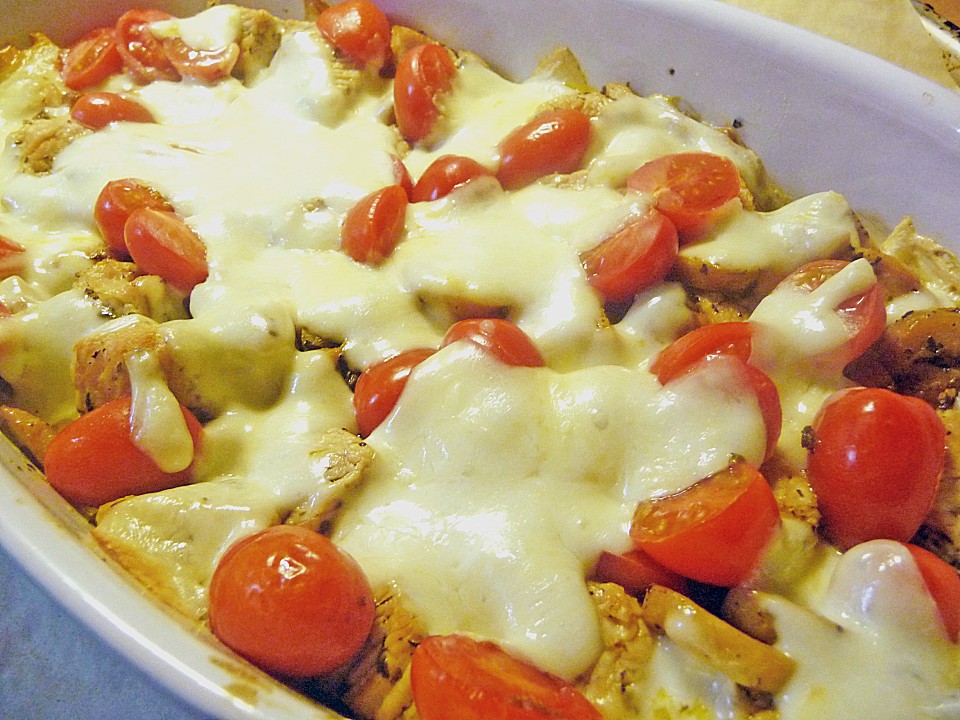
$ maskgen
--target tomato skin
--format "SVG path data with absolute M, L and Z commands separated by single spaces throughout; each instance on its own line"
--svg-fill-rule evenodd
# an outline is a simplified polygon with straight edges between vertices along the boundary
M 290 525 L 277 525 L 244 538 L 230 546 L 218 564 L 211 581 L 209 614 L 212 631 L 221 641 L 267 672 L 290 678 L 300 678 L 328 674 L 347 664 L 359 652 L 371 630 L 375 617 L 374 597 L 364 573 L 353 559 L 324 536 L 306 528 Z
M 401 185 L 391 185 L 369 194 L 356 203 L 345 215 L 341 231 L 341 248 L 355 261 L 372 265 L 378 265 L 391 255 L 403 232 L 409 200 L 406 192 Z
M 96 28 L 74 43 L 66 53 L 62 71 L 62 77 L 65 85 L 72 90 L 79 91 L 100 83 L 123 69 L 123 61 L 119 51 L 114 28 Z
M 470 342 L 496 357 L 502 362 L 508 365 L 522 367 L 541 367 L 545 365 L 543 357 L 529 336 L 512 322 L 498 318 L 479 317 L 465 319 L 457 322 L 449 328 L 442 341 L 440 348 L 461 340 Z
M 630 595 L 639 596 L 653 584 L 667 587 L 685 595 L 690 593 L 689 583 L 687 579 L 660 564 L 651 557 L 639 550 L 632 550 L 622 554 L 602 551 L 593 569 L 592 578 L 598 582 L 611 582 L 621 585 Z
M 230 76 L 240 54 L 239 46 L 235 43 L 213 50 L 195 50 L 178 37 L 162 38 L 161 44 L 163 52 L 179 76 L 211 84 Z
M 123 256 L 129 255 L 124 238 L 124 226 L 131 213 L 137 208 L 146 207 L 169 212 L 174 209 L 162 194 L 132 178 L 126 178 L 108 182 L 101 191 L 94 208 L 94 219 L 110 249 Z
M 188 294 L 194 286 L 206 280 L 208 273 L 205 248 L 202 241 L 190 227 L 175 213 L 140 206 L 132 211 L 124 226 L 124 241 L 132 259 L 144 273 L 158 275 L 181 292 Z
M 726 157 L 706 152 L 688 152 L 663 156 L 646 163 L 635 171 L 627 180 L 628 188 L 655 195 L 656 207 L 673 221 L 681 235 L 701 229 L 716 211 L 740 194 L 740 175 L 734 163 Z
M 423 202 L 436 200 L 446 196 L 454 189 L 478 177 L 495 177 L 491 171 L 472 158 L 454 155 L 443 155 L 432 162 L 423 173 L 414 187 L 411 197 L 412 202 Z
M 394 155 L 392 159 L 393 163 L 394 177 L 397 185 L 401 186 L 407 195 L 408 199 L 412 198 L 414 190 L 414 184 L 408 169 L 402 159 Z
M 570 684 L 510 655 L 492 642 L 475 640 L 462 635 L 428 636 L 414 651 L 411 668 L 411 684 L 414 703 L 422 720 L 556 720 L 601 720 L 601 713 Z
M 657 376 L 659 383 L 664 384 L 686 371 L 693 364 L 704 358 L 720 355 L 735 355 L 745 362 L 749 362 L 752 350 L 753 326 L 747 322 L 726 322 L 702 326 L 679 338 L 661 351 L 650 364 L 650 371 Z
M 391 54 L 391 28 L 388 18 L 377 6 L 368 0 L 347 0 L 334 5 L 328 6 L 317 17 L 316 24 L 322 35 L 335 47 L 337 51 L 358 66 L 375 72 L 379 71 Z
M 678 574 L 705 583 L 726 587 L 733 587 L 747 581 L 780 524 L 779 510 L 771 488 L 759 470 L 745 462 L 736 461 L 726 470 L 715 474 L 676 494 L 641 502 L 635 513 L 630 532 L 635 546 Z
M 913 558 L 923 578 L 928 590 L 936 603 L 945 632 L 952 642 L 957 643 L 960 639 L 960 577 L 956 569 L 929 551 L 913 544 L 904 544 Z
M 115 93 L 103 92 L 91 92 L 83 95 L 75 102 L 71 109 L 71 116 L 74 120 L 88 128 L 98 130 L 112 123 L 121 121 L 147 123 L 156 121 L 148 109 L 136 101 Z
M 354 391 L 353 402 L 360 436 L 367 437 L 383 422 L 392 411 L 402 392 L 413 369 L 436 352 L 432 349 L 413 349 L 371 366 L 362 373 L 357 380 Z
M 188 483 L 192 475 L 192 466 L 178 473 L 167 473 L 161 470 L 150 456 L 136 445 L 132 437 L 130 428 L 131 398 L 127 396 L 107 403 L 81 416 L 63 428 L 50 443 L 44 459 L 44 469 L 48 482 L 69 501 L 79 505 L 98 506 L 128 495 L 160 491 Z M 196 449 L 202 442 L 202 426 L 187 408 L 181 408 Z
M 605 303 L 629 302 L 638 293 L 664 279 L 674 264 L 678 255 L 678 236 L 673 224 L 667 217 L 655 210 L 650 210 L 646 214 L 632 220 L 594 247 L 580 255 L 589 283 L 601 296 Z
M 116 24 L 117 45 L 124 65 L 139 82 L 148 83 L 158 80 L 178 81 L 182 78 L 166 54 L 161 40 L 153 35 L 148 27 L 150 23 L 172 19 L 172 15 L 158 10 L 144 9 L 133 9 L 121 15 Z
M 872 539 L 884 539 L 906 542 L 915 534 L 932 507 L 944 463 L 946 430 L 935 410 L 919 399 L 899 395 L 886 389 L 854 388 L 835 393 L 823 404 L 812 425 L 813 441 L 808 447 L 807 475 L 816 495 L 825 533 L 842 550 Z
M 457 70 L 447 50 L 439 44 L 425 44 L 410 49 L 399 58 L 394 81 L 394 104 L 396 121 L 402 135 L 411 143 L 415 143 L 427 137 L 433 130 L 439 117 L 438 97 L 450 90 Z
M 497 178 L 505 189 L 514 190 L 529 184 L 546 175 L 555 173 L 568 174 L 580 169 L 591 139 L 592 127 L 589 116 L 579 110 L 565 108 L 545 112 L 508 134 L 499 145 L 500 157 Z

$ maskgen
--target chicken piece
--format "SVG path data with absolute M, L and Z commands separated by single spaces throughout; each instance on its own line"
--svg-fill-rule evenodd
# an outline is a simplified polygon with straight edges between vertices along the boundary
M 584 94 L 597 92 L 590 84 L 575 55 L 568 47 L 561 46 L 540 59 L 533 73 L 534 78 L 548 78 L 560 81 L 572 89 Z M 608 96 L 605 100 L 610 100 Z
M 697 322 L 699 326 L 727 322 L 744 321 L 748 319 L 749 315 L 748 309 L 740 306 L 734 302 L 708 293 L 691 293 L 689 303 L 696 316 Z
M 820 512 L 818 507 L 816 494 L 804 474 L 798 472 L 784 459 L 778 453 L 765 462 L 762 469 L 764 476 L 771 485 L 781 516 L 794 518 L 803 522 L 813 528 L 817 527 L 820 521 Z
M 281 23 L 272 15 L 263 9 L 241 8 L 241 32 L 238 44 L 240 52 L 232 73 L 246 85 L 252 84 L 261 72 L 269 66 L 280 45 L 282 34 Z
M 8 45 L 0 49 L 0 90 L 5 98 L 3 120 L 10 123 L 23 122 L 38 115 L 51 108 L 61 108 L 71 104 L 77 95 L 64 86 L 59 69 L 59 60 L 61 49 L 42 34 L 34 34 L 30 47 L 23 49 Z
M 3 404 L 0 408 L 0 431 L 9 438 L 37 465 L 42 468 L 47 447 L 56 435 L 56 430 L 41 419 L 24 410 Z
M 183 296 L 159 276 L 141 274 L 134 264 L 105 258 L 78 275 L 75 286 L 85 294 L 103 307 L 103 313 L 110 317 L 138 314 L 160 322 L 187 317 Z
M 22 127 L 10 134 L 9 143 L 20 151 L 20 171 L 27 174 L 39 175 L 51 172 L 56 157 L 60 151 L 78 137 L 90 131 L 75 121 L 68 115 L 59 115 L 51 117 L 42 114 L 28 121 Z
M 933 294 L 942 305 L 955 307 L 960 306 L 960 259 L 930 238 L 924 237 L 917 232 L 910 218 L 904 218 L 881 245 L 880 250 L 898 261 L 922 283 L 923 287 Z

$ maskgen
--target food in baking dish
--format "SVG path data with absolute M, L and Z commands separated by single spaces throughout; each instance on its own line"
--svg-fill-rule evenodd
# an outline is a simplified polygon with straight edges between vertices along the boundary
M 477 57 L 390 22 L 373 4 L 353 0 L 286 22 L 260 11 L 219 4 L 189 19 L 135 9 L 62 50 L 40 36 L 29 49 L 5 51 L 0 110 L 4 125 L 0 353 L 6 431 L 42 466 L 51 484 L 89 518 L 99 543 L 162 601 L 202 624 L 252 662 L 357 717 L 819 717 L 910 718 L 948 714 L 960 695 L 956 493 L 951 438 L 957 381 L 957 262 L 905 221 L 887 237 L 871 237 L 843 196 L 828 190 L 788 201 L 732 130 L 699 123 L 670 98 L 641 96 L 619 84 L 593 89 L 567 50 L 557 50 L 520 84 L 503 78 Z

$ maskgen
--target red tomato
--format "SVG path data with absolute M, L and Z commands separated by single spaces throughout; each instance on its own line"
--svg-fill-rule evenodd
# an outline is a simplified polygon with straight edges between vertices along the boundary
M 601 713 L 570 684 L 507 653 L 494 643 L 475 640 L 462 635 L 428 636 L 414 651 L 411 667 L 411 688 L 416 709 L 423 720 L 574 720 L 601 720 Z
M 401 185 L 392 185 L 373 192 L 363 198 L 346 213 L 341 230 L 341 248 L 354 260 L 376 266 L 391 255 L 403 232 L 409 200 L 406 192 Z
M 107 92 L 91 92 L 83 95 L 75 102 L 71 109 L 71 117 L 79 123 L 91 129 L 100 129 L 114 122 L 124 121 L 145 123 L 154 122 L 154 118 L 150 111 L 138 102 L 119 94 Z
M 873 539 L 887 539 L 906 542 L 915 534 L 932 507 L 945 459 L 945 428 L 935 410 L 919 399 L 899 395 L 889 390 L 874 388 L 853 388 L 835 393 L 823 404 L 812 425 L 813 441 L 808 447 L 807 471 L 809 480 L 816 494 L 824 528 L 828 536 L 842 549 Z
M 192 475 L 192 466 L 178 473 L 167 473 L 161 470 L 150 456 L 136 445 L 132 437 L 130 427 L 131 397 L 117 399 L 81 416 L 62 429 L 49 445 L 44 460 L 44 469 L 49 484 L 68 500 L 79 505 L 96 506 L 128 495 L 154 492 L 189 483 Z M 202 441 L 202 427 L 190 411 L 181 407 L 196 449 Z
M 230 76 L 241 52 L 237 43 L 232 43 L 222 48 L 211 50 L 195 50 L 178 37 L 170 37 L 162 39 L 162 49 L 177 73 L 183 77 L 211 84 Z
M 157 80 L 166 80 L 175 81 L 180 79 L 180 74 L 167 56 L 161 40 L 152 34 L 148 24 L 171 19 L 172 15 L 158 10 L 134 9 L 123 14 L 117 21 L 116 30 L 118 49 L 126 67 L 140 83 L 148 83 Z
M 19 244 L 0 234 L 0 279 L 19 274 L 23 272 L 25 264 L 25 248 Z
M 431 163 L 418 180 L 411 196 L 412 202 L 422 202 L 436 200 L 449 194 L 453 189 L 462 185 L 469 181 L 482 176 L 494 177 L 493 173 L 478 162 L 469 157 L 453 155 L 443 155 Z
M 940 613 L 940 617 L 947 635 L 954 644 L 960 640 L 960 576 L 955 568 L 927 550 L 912 544 L 906 544 Z
M 670 588 L 685 595 L 689 595 L 689 583 L 686 578 L 668 569 L 640 550 L 633 550 L 623 554 L 602 551 L 595 565 L 592 576 L 596 582 L 612 582 L 620 585 L 630 594 L 638 596 L 653 584 Z
M 666 567 L 682 575 L 702 582 L 725 587 L 733 587 L 746 581 L 756 567 L 765 549 L 779 526 L 780 518 L 778 507 L 769 484 L 756 468 L 739 460 L 726 469 L 676 494 L 641 502 L 636 510 L 631 527 L 631 536 L 636 546 Z
M 358 66 L 375 72 L 379 71 L 391 54 L 391 28 L 388 18 L 378 7 L 368 0 L 348 0 L 326 7 L 317 17 L 316 24 L 322 35 L 335 47 L 337 51 Z
M 435 353 L 433 349 L 413 349 L 371 366 L 361 373 L 355 385 L 353 402 L 360 435 L 366 437 L 385 420 L 392 411 L 401 394 L 414 367 Z
M 589 283 L 598 291 L 605 302 L 623 302 L 632 300 L 636 294 L 662 280 L 673 266 L 678 255 L 678 239 L 676 229 L 671 221 L 656 210 L 651 210 L 644 215 L 633 219 L 599 244 L 581 255 L 581 261 L 585 269 Z
M 99 28 L 90 32 L 71 46 L 65 57 L 62 72 L 64 84 L 72 90 L 81 90 L 100 83 L 112 75 L 121 71 L 123 67 L 123 61 L 119 51 L 114 28 Z
M 439 44 L 427 44 L 415 47 L 403 54 L 398 61 L 394 82 L 394 102 L 396 121 L 402 135 L 412 143 L 424 139 L 432 132 L 439 116 L 438 97 L 450 90 L 457 71 L 449 52 Z
M 222 557 L 212 577 L 209 594 L 209 614 L 211 629 L 220 640 L 259 667 L 274 674 L 294 678 L 329 674 L 347 664 L 360 651 L 376 620 L 374 598 L 364 572 L 353 559 L 324 536 L 306 528 L 290 525 L 278 525 L 251 535 L 233 544 Z
M 579 110 L 567 108 L 547 111 L 512 132 L 499 144 L 500 160 L 497 176 L 504 189 L 513 190 L 529 184 L 546 175 L 554 173 L 569 174 L 580 168 L 590 142 L 592 128 L 590 118 Z
M 396 156 L 393 156 L 393 160 L 394 176 L 396 183 L 402 187 L 409 198 L 413 196 L 414 186 L 412 178 L 403 160 Z
M 94 210 L 94 218 L 108 246 L 116 252 L 126 256 L 128 252 L 124 237 L 124 225 L 134 209 L 145 207 L 163 211 L 172 212 L 174 207 L 157 191 L 133 179 L 127 178 L 109 182 L 104 187 L 97 199 Z
M 748 363 L 752 350 L 753 326 L 747 322 L 726 322 L 702 326 L 681 337 L 662 350 L 653 360 L 649 370 L 656 376 L 661 384 L 665 384 L 688 369 L 702 359 L 719 355 L 733 355 Z
M 740 178 L 738 170 L 732 161 L 725 157 L 705 152 L 688 152 L 664 156 L 644 164 L 629 177 L 627 182 L 628 188 L 655 195 L 656 207 L 672 220 L 681 234 L 700 229 L 718 209 L 740 194 Z
M 141 207 L 132 211 L 124 227 L 124 239 L 131 257 L 143 272 L 159 276 L 183 293 L 189 293 L 194 286 L 206 280 L 208 272 L 206 260 L 206 250 L 201 239 L 176 213 Z
M 838 305 L 835 310 L 846 326 L 850 334 L 850 340 L 824 357 L 817 359 L 819 363 L 842 368 L 858 357 L 882 335 L 886 325 L 886 314 L 883 292 L 879 284 L 875 284 L 866 291 L 853 296 Z M 848 264 L 846 261 L 826 259 L 813 262 L 803 266 L 792 273 L 783 281 L 809 292 L 821 286 L 825 281 L 839 272 Z
M 544 359 L 530 337 L 512 322 L 498 318 L 467 318 L 457 322 L 449 328 L 442 341 L 440 347 L 444 347 L 454 342 L 464 340 L 474 344 L 491 354 L 507 365 L 525 367 L 541 367 L 545 365 Z

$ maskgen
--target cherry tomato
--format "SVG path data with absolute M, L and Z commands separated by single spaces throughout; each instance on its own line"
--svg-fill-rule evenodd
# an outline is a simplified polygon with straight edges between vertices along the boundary
M 371 366 L 362 373 L 357 380 L 354 391 L 353 402 L 360 435 L 366 437 L 387 418 L 392 411 L 401 394 L 414 367 L 435 353 L 433 349 L 413 349 Z
M 525 367 L 541 367 L 545 365 L 543 357 L 529 336 L 512 322 L 498 318 L 483 318 L 467 318 L 457 322 L 449 328 L 442 341 L 440 347 L 444 347 L 450 344 L 461 340 L 470 342 L 496 357 L 506 365 Z
M 870 388 L 853 388 L 835 393 L 823 404 L 812 425 L 812 442 L 808 444 L 807 475 L 816 495 L 825 533 L 842 549 L 873 539 L 886 539 L 906 542 L 915 534 L 932 507 L 945 459 L 945 427 L 934 409 L 919 399 L 899 395 L 886 389 Z
M 83 37 L 71 46 L 65 57 L 62 72 L 64 84 L 70 89 L 79 91 L 100 83 L 112 75 L 121 71 L 123 67 L 123 61 L 119 51 L 114 28 L 97 28 Z
M 64 427 L 54 438 L 48 447 L 44 460 L 44 468 L 48 483 L 69 501 L 79 505 L 98 506 L 124 496 L 158 491 L 185 484 L 191 481 L 192 467 L 176 473 L 167 473 L 161 470 L 153 459 L 134 442 L 130 429 L 131 398 L 127 396 L 117 399 L 81 416 Z M 196 449 L 200 446 L 202 439 L 202 426 L 188 409 L 181 407 Z
M 164 50 L 162 41 L 151 33 L 149 25 L 154 22 L 169 20 L 174 16 L 158 10 L 144 9 L 134 9 L 123 14 L 117 21 L 116 30 L 118 49 L 126 67 L 139 82 L 148 83 L 157 80 L 166 80 L 175 81 L 180 79 L 180 75 Z
M 396 121 L 402 135 L 412 143 L 422 140 L 432 132 L 439 116 L 438 97 L 450 90 L 457 71 L 450 54 L 443 46 L 436 44 L 425 44 L 410 49 L 399 58 L 394 81 L 394 102 Z
M 864 353 L 864 351 L 880 338 L 886 326 L 886 315 L 883 291 L 879 284 L 874 284 L 870 288 L 847 299 L 838 305 L 835 310 L 846 326 L 851 338 L 840 347 L 830 352 L 828 356 L 817 359 L 822 364 L 835 365 L 841 368 Z M 848 263 L 841 260 L 824 259 L 807 264 L 793 272 L 782 282 L 791 284 L 804 291 L 811 292 L 822 285 L 826 280 L 840 272 Z
M 374 598 L 364 572 L 353 559 L 324 536 L 301 526 L 278 525 L 256 533 L 233 544 L 222 557 L 212 577 L 209 594 L 209 614 L 211 629 L 220 640 L 259 667 L 271 673 L 292 678 L 326 675 L 344 666 L 360 651 L 376 620 Z
M 739 585 L 749 578 L 779 525 L 780 515 L 772 490 L 759 470 L 745 462 L 736 461 L 726 470 L 711 476 L 676 494 L 641 502 L 635 513 L 630 532 L 635 545 L 666 567 L 684 576 L 706 583 L 726 587 Z
M 100 129 L 114 122 L 124 121 L 145 123 L 154 122 L 154 118 L 150 111 L 138 102 L 119 94 L 107 92 L 91 92 L 83 95 L 75 102 L 71 109 L 71 117 L 79 123 L 91 129 Z
M 525 186 L 546 175 L 554 173 L 568 174 L 578 170 L 581 166 L 591 139 L 591 121 L 587 115 L 578 110 L 567 108 L 547 111 L 526 124 L 512 131 L 499 145 L 500 161 L 497 176 L 504 189 L 512 190 Z
M 655 195 L 656 207 L 673 221 L 681 235 L 687 232 L 701 229 L 716 211 L 732 199 L 738 197 L 740 190 L 740 175 L 734 163 L 726 157 L 706 152 L 689 152 L 662 156 L 641 166 L 627 179 L 628 188 Z
M 172 212 L 174 207 L 157 191 L 133 179 L 127 178 L 108 182 L 104 187 L 97 199 L 94 210 L 94 218 L 108 246 L 116 252 L 126 256 L 128 252 L 124 237 L 124 226 L 131 213 L 138 208 L 144 207 L 162 211 Z
M 411 686 L 415 707 L 423 720 L 566 720 L 601 720 L 601 713 L 569 683 L 507 653 L 494 643 L 475 640 L 462 635 L 428 636 L 414 651 L 411 667 Z
M 401 185 L 392 185 L 373 192 L 360 200 L 346 213 L 341 230 L 341 248 L 355 261 L 377 266 L 391 255 L 403 232 L 409 200 L 406 192 Z
M 667 217 L 655 210 L 651 210 L 645 214 L 630 221 L 595 247 L 581 254 L 581 259 L 590 285 L 599 292 L 605 302 L 623 302 L 631 300 L 639 292 L 661 281 L 673 266 L 678 255 L 678 240 L 676 228 Z
M 206 258 L 206 250 L 201 239 L 176 213 L 141 207 L 132 211 L 124 226 L 124 239 L 131 257 L 143 272 L 159 276 L 183 293 L 189 293 L 194 286 L 206 280 L 208 272 Z
M 453 155 L 443 155 L 431 163 L 418 180 L 411 196 L 412 202 L 422 202 L 436 200 L 449 194 L 453 189 L 462 185 L 469 181 L 479 177 L 494 177 L 493 173 L 478 162 L 469 157 Z
M 318 16 L 316 22 L 319 31 L 336 49 L 342 55 L 361 68 L 367 68 L 377 73 L 391 55 L 391 28 L 388 18 L 377 6 L 368 0 L 347 0 L 325 8 Z
M 947 635 L 954 644 L 960 640 L 960 576 L 955 568 L 927 550 L 912 544 L 906 544 L 940 613 L 940 617 Z
M 241 52 L 236 42 L 214 50 L 197 50 L 189 46 L 180 37 L 169 37 L 162 40 L 163 51 L 178 74 L 184 78 L 188 78 L 205 83 L 211 84 L 230 76 Z
M 592 578 L 598 582 L 612 582 L 619 585 L 632 595 L 638 596 L 653 584 L 670 588 L 685 595 L 689 595 L 689 580 L 660 564 L 647 554 L 636 549 L 623 554 L 602 551 L 593 569 Z
M 19 244 L 4 236 L 0 235 L 0 279 L 23 273 L 25 263 L 25 248 Z
M 753 326 L 746 322 L 726 322 L 702 326 L 681 337 L 662 350 L 653 360 L 650 365 L 650 370 L 662 385 L 684 372 L 701 359 L 718 355 L 733 355 L 748 363 L 752 350 Z

